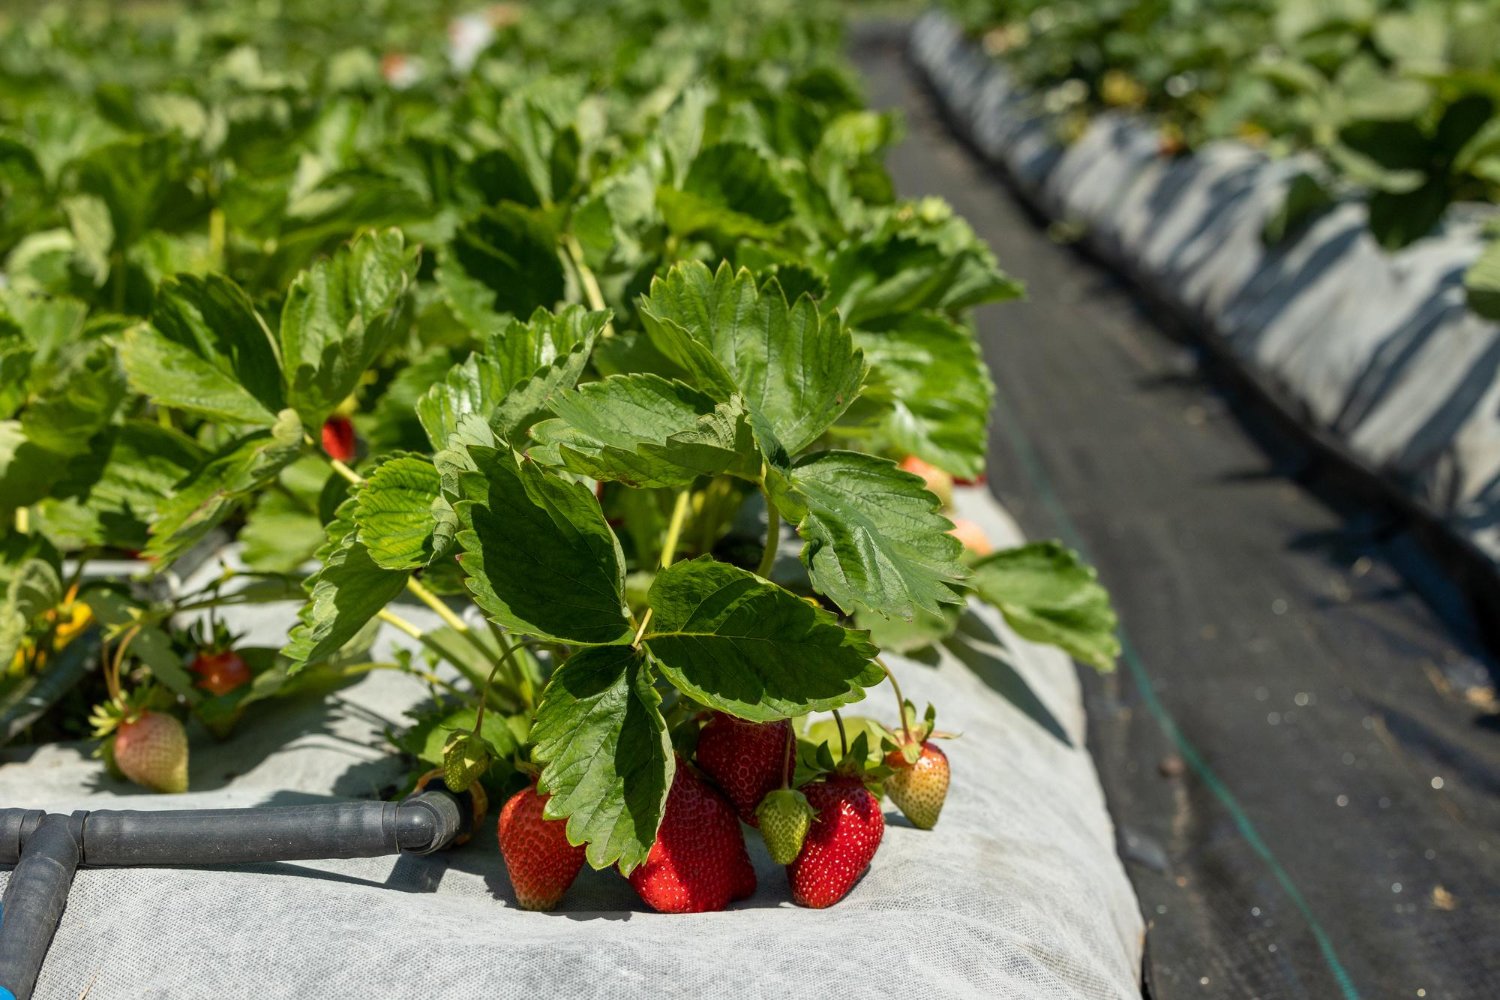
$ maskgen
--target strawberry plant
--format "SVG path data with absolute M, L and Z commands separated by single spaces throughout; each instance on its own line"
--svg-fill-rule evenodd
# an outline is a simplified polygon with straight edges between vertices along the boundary
M 448 62 L 427 15 L 391 3 L 375 17 L 345 1 L 277 0 L 278 17 L 200 22 L 202 45 L 171 23 L 41 19 L 0 34 L 0 78 L 24 83 L 15 110 L 0 111 L 0 185 L 25 197 L 0 200 L 0 369 L 0 506 L 7 524 L 0 637 L 19 685 L 35 682 L 71 614 L 63 578 L 101 555 L 136 554 L 149 577 L 232 538 L 249 570 L 228 569 L 201 590 L 148 600 L 116 580 L 88 584 L 76 596 L 97 620 L 107 668 L 87 694 L 106 755 L 132 780 L 173 791 L 187 775 L 179 715 L 225 737 L 273 699 L 323 690 L 377 668 L 406 671 L 444 695 L 396 744 L 453 787 L 504 790 L 500 846 L 523 907 L 556 906 L 582 863 L 626 874 L 648 905 L 675 911 L 719 908 L 754 891 L 739 820 L 765 820 L 799 900 L 825 906 L 848 892 L 877 846 L 884 729 L 860 735 L 838 760 L 792 720 L 859 701 L 888 675 L 879 654 L 943 640 L 971 598 L 997 604 L 1016 630 L 1105 670 L 1113 664 L 1113 614 L 1091 571 L 1056 544 L 998 552 L 948 518 L 954 480 L 981 477 L 992 394 L 968 312 L 1020 294 L 969 227 L 937 199 L 899 200 L 880 161 L 896 123 L 867 109 L 836 58 L 836 21 L 819 7 L 637 0 L 600 17 L 569 3 L 508 11 L 478 48 Z M 284 596 L 291 587 L 305 600 L 281 651 L 253 649 L 181 626 L 235 604 Z M 389 663 L 368 657 L 377 624 L 411 640 Z M 418 602 L 443 624 L 420 628 L 400 604 Z

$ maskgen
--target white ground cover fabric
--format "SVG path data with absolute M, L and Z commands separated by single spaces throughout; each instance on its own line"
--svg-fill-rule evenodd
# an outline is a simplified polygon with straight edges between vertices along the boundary
M 1079 227 L 1089 247 L 1193 319 L 1228 348 L 1247 372 L 1291 413 L 1423 507 L 1495 563 L 1500 564 L 1500 324 L 1480 319 L 1466 308 L 1462 276 L 1482 249 L 1481 228 L 1492 209 L 1456 205 L 1437 232 L 1393 254 L 1380 249 L 1368 232 L 1366 208 L 1355 200 L 1340 205 L 1279 245 L 1268 245 L 1262 235 L 1300 166 L 1296 160 L 1275 161 L 1242 144 L 1223 141 L 1183 158 L 1162 157 L 1155 131 L 1130 115 L 1101 114 L 1078 140 L 1064 147 L 1054 136 L 1048 115 L 946 15 L 930 12 L 914 28 L 910 51 L 957 126 L 1045 213 Z
M 870 872 L 841 905 L 820 912 L 790 905 L 783 874 L 750 837 L 761 884 L 756 896 L 723 913 L 673 917 L 648 912 L 618 874 L 585 871 L 556 914 L 518 911 L 489 826 L 471 845 L 436 856 L 277 864 L 230 869 L 81 870 L 36 992 L 39 1000 L 116 1000 L 286 997 L 581 998 L 909 996 L 1009 1000 L 1096 1000 L 1137 997 L 1144 925 L 1115 850 L 1114 834 L 1084 740 L 1085 722 L 1074 668 L 1062 653 L 1019 640 L 996 612 L 975 607 L 954 639 L 928 663 L 892 657 L 909 698 L 938 705 L 940 726 L 963 734 L 947 745 L 955 781 L 936 831 L 913 830 L 887 803 L 887 833 Z M 397 762 L 381 749 L 380 734 L 426 696 L 423 686 L 401 674 L 377 673 L 319 703 L 284 704 L 253 718 L 226 744 L 195 732 L 189 795 L 149 796 L 108 777 L 83 744 L 0 751 L 0 804 L 53 810 L 243 806 L 366 796 L 399 776 Z M 1021 542 L 1017 528 L 983 490 L 960 490 L 960 513 L 980 522 L 1000 546 Z M 291 606 L 257 608 L 235 618 L 257 644 L 283 639 Z M 894 722 L 890 691 L 883 686 L 852 711 Z M 428 625 L 421 608 L 402 612 Z

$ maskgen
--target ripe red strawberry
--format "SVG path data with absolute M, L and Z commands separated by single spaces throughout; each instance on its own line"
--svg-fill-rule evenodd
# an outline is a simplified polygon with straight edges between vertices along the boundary
M 696 753 L 697 762 L 736 807 L 741 820 L 753 826 L 758 824 L 754 810 L 766 794 L 782 785 L 790 726 L 787 720 L 765 723 L 750 722 L 716 711 L 700 732 Z
M 333 459 L 346 463 L 354 460 L 356 456 L 356 438 L 353 424 L 347 416 L 335 415 L 327 418 L 323 425 L 321 434 L 323 449 Z
M 835 774 L 808 784 L 802 789 L 810 805 L 819 812 L 808 833 L 800 854 L 786 867 L 794 902 L 807 907 L 820 908 L 830 906 L 844 898 L 867 869 L 883 837 L 884 820 L 877 800 L 858 777 Z
M 233 650 L 201 651 L 190 665 L 190 670 L 199 676 L 195 686 L 217 696 L 222 696 L 248 683 L 252 677 L 250 668 L 239 654 Z
M 927 489 L 937 496 L 943 507 L 951 506 L 953 498 L 954 479 L 949 473 L 913 455 L 909 455 L 899 464 L 902 470 L 919 476 L 923 479 Z
M 950 780 L 949 762 L 944 752 L 930 740 L 924 740 L 920 746 L 920 754 L 914 763 L 908 761 L 900 748 L 888 753 L 884 761 L 894 772 L 885 782 L 885 790 L 893 802 L 918 829 L 929 830 L 936 825 L 945 800 Z
M 499 846 L 520 907 L 529 910 L 550 910 L 556 907 L 578 874 L 585 860 L 585 846 L 571 846 L 566 836 L 566 821 L 544 818 L 543 809 L 550 796 L 542 795 L 532 786 L 514 794 L 502 808 L 498 825 Z
M 186 792 L 188 785 L 188 740 L 182 724 L 174 717 L 164 713 L 147 710 L 133 721 L 121 722 L 116 730 L 112 752 L 116 766 L 132 782 L 159 792 L 174 793 Z
M 705 912 L 724 909 L 731 901 L 748 897 L 755 891 L 755 876 L 733 806 L 683 760 L 679 759 L 660 828 L 646 860 L 629 874 L 629 880 L 643 901 L 657 911 L 667 913 Z
M 814 814 L 804 794 L 796 789 L 780 788 L 768 793 L 756 809 L 763 838 L 773 862 L 784 865 L 793 862 L 801 851 Z

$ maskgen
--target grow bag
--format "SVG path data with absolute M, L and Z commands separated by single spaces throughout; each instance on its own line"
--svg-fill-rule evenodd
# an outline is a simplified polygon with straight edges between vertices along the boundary
M 1262 236 L 1304 160 L 1273 160 L 1235 141 L 1214 143 L 1186 158 L 1163 157 L 1155 131 L 1127 115 L 1100 114 L 1077 141 L 1064 147 L 1054 136 L 1053 121 L 946 14 L 924 15 L 911 33 L 910 52 L 957 129 L 1010 178 L 1018 192 L 1044 214 L 1076 225 L 1088 247 L 1180 314 L 1263 392 L 1323 444 L 1383 483 L 1387 491 L 1438 525 L 1494 577 L 1500 568 L 1500 328 L 1467 310 L 1462 276 L 1482 248 L 1481 230 L 1487 209 L 1457 206 L 1433 234 L 1394 254 L 1383 251 L 1369 234 L 1364 204 L 1343 202 L 1273 245 Z
M 669 917 L 648 912 L 619 875 L 585 870 L 556 913 L 518 910 L 489 823 L 470 845 L 441 855 L 263 864 L 230 868 L 80 870 L 36 992 L 38 998 L 214 997 L 423 995 L 512 997 L 819 996 L 842 993 L 1037 999 L 1138 997 L 1143 928 L 1083 736 L 1085 725 L 1075 670 L 1062 653 L 1019 640 L 994 610 L 975 606 L 944 648 L 891 661 L 910 699 L 937 704 L 943 727 L 963 734 L 947 746 L 955 783 L 936 831 L 918 831 L 888 807 L 886 839 L 870 871 L 846 900 L 829 910 L 804 910 L 790 905 L 784 876 L 750 837 L 760 885 L 755 896 L 722 913 Z M 382 733 L 427 696 L 425 687 L 405 675 L 379 672 L 319 702 L 286 702 L 249 716 L 227 744 L 195 734 L 190 795 L 152 797 L 110 778 L 83 744 L 10 749 L 0 754 L 0 803 L 63 812 L 73 809 L 223 807 L 372 797 L 398 780 L 402 765 L 382 748 Z M 962 490 L 958 507 L 1003 546 L 1021 540 L 1011 520 L 981 490 Z M 290 605 L 231 609 L 251 642 L 277 642 L 295 612 Z M 884 686 L 852 710 L 892 722 L 891 694 Z M 413 607 L 401 612 L 423 625 L 436 623 Z M 377 642 L 387 651 L 399 637 L 384 632 Z

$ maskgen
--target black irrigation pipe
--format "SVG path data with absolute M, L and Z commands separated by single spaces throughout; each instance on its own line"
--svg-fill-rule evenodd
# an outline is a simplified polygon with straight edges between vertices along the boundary
M 357 802 L 257 808 L 160 811 L 101 810 L 59 814 L 16 808 L 0 809 L 0 865 L 15 865 L 0 905 L 0 1000 L 29 1000 L 56 930 L 62 918 L 73 877 L 78 868 L 236 865 L 268 862 L 431 853 L 448 847 L 470 832 L 475 811 L 470 796 L 429 789 L 400 802 Z

